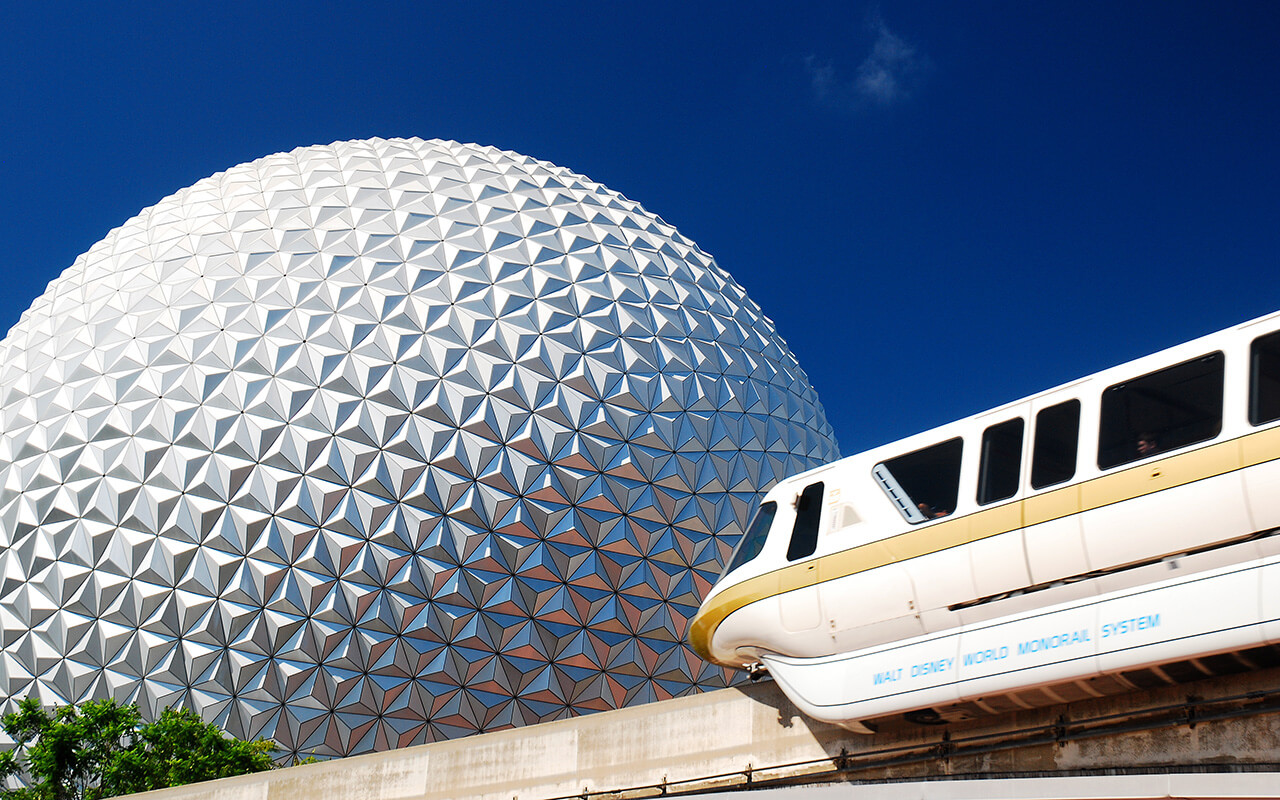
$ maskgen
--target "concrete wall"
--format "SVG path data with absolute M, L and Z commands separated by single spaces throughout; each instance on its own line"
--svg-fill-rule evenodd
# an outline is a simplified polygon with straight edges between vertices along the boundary
M 830 772 L 830 757 L 845 751 L 855 758 L 891 747 L 920 757 L 882 761 L 853 776 L 860 780 L 910 780 L 924 777 L 1010 773 L 1041 774 L 1116 768 L 1277 768 L 1280 714 L 1270 710 L 1217 720 L 1201 719 L 1194 725 L 1179 723 L 1179 710 L 1168 713 L 1173 723 L 1094 734 L 1090 720 L 1160 705 L 1177 706 L 1193 690 L 1199 697 L 1211 699 L 1252 692 L 1265 695 L 1280 688 L 1280 672 L 1273 670 L 1190 687 L 1177 687 L 960 722 L 941 728 L 886 719 L 875 736 L 859 735 L 803 718 L 771 682 L 446 742 L 313 764 L 138 795 L 149 800 L 274 800 L 315 797 L 330 800 L 539 800 L 735 773 L 732 777 L 680 788 L 703 789 L 718 785 L 743 785 L 748 767 L 757 781 L 769 777 L 769 766 L 819 759 L 823 763 L 793 771 Z M 1062 725 L 1082 736 L 1055 741 L 1028 739 L 1024 745 L 995 750 L 981 745 L 966 749 L 966 741 L 1020 740 L 1025 731 Z M 1217 711 L 1246 709 L 1255 699 L 1215 705 Z M 657 791 L 639 791 L 630 796 L 654 795 Z
M 738 771 L 746 767 L 825 758 L 830 741 L 854 736 L 831 726 L 805 722 L 771 682 L 741 689 L 730 689 L 539 725 L 381 753 L 353 757 L 139 795 L 150 800 L 277 800 L 320 796 L 329 800 L 433 800 L 437 798 L 473 798 L 477 800 L 531 800 L 579 794 L 584 790 L 603 790 Z

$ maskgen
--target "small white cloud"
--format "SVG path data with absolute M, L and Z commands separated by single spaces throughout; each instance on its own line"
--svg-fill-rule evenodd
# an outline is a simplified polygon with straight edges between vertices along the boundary
M 873 13 L 869 21 L 869 27 L 875 38 L 870 51 L 858 67 L 852 79 L 840 76 L 831 61 L 810 54 L 804 61 L 815 98 L 826 104 L 858 110 L 871 105 L 885 106 L 904 100 L 918 85 L 928 67 L 928 59 L 914 46 L 892 32 L 878 13 Z
M 904 97 L 908 90 L 908 84 L 916 78 L 924 65 L 916 49 L 891 32 L 879 15 L 874 15 L 871 24 L 876 33 L 876 39 L 871 52 L 859 67 L 854 85 L 859 94 L 868 99 L 885 105 Z

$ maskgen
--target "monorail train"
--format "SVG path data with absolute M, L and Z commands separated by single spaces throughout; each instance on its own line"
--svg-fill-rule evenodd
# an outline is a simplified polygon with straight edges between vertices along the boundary
M 1143 687 L 1143 674 L 1205 676 L 1229 661 L 1235 670 L 1275 664 L 1280 636 L 1280 469 L 1280 312 L 1160 352 L 1015 402 L 785 479 L 767 493 L 727 567 L 691 622 L 689 639 L 700 656 L 721 665 L 768 671 L 805 714 L 866 732 L 866 720 L 906 712 L 937 717 L 944 709 L 979 708 L 989 714 L 1025 705 L 1033 688 L 1052 703 Z

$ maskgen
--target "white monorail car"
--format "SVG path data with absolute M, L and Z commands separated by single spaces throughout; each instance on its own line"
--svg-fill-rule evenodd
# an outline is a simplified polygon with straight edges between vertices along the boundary
M 1049 687 L 1050 700 L 1111 693 L 1123 677 L 1180 664 L 1203 677 L 1216 659 L 1257 666 L 1241 653 L 1272 654 L 1280 635 L 1280 505 L 1280 318 L 1280 312 L 1134 361 L 1016 402 L 789 478 L 768 492 L 728 566 L 691 623 L 689 640 L 701 656 L 715 663 L 754 670 L 765 667 L 803 712 L 862 731 L 864 720 L 899 712 L 980 706 L 989 713 L 1033 687 Z

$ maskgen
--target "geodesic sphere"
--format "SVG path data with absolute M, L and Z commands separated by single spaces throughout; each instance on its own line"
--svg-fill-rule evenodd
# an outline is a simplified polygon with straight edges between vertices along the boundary
M 395 747 L 658 699 L 726 682 L 683 644 L 684 626 L 740 535 L 758 493 L 782 477 L 837 457 L 829 426 L 803 372 L 761 311 L 710 257 L 640 205 L 565 169 L 497 149 L 441 141 L 369 140 L 303 148 L 221 172 L 160 202 L 112 232 L 51 284 L 0 345 L 0 688 L 10 701 L 33 694 L 52 704 L 113 696 L 150 710 L 184 704 L 242 737 L 268 736 L 293 753 L 342 754 Z

